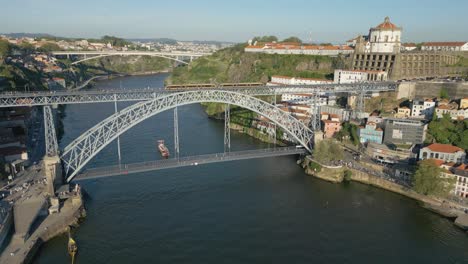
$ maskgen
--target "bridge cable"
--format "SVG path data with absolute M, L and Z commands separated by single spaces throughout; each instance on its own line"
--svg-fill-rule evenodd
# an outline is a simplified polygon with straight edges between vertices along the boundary
M 229 153 L 230 151 L 231 144 L 230 139 L 230 104 L 225 104 L 225 118 L 224 137 L 224 150 L 225 154 L 226 152 Z

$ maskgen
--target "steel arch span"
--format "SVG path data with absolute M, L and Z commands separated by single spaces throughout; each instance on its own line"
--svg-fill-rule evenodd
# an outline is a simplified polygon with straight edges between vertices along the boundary
M 211 102 L 231 104 L 253 111 L 267 118 L 282 128 L 307 150 L 312 151 L 309 144 L 313 136 L 313 132 L 304 124 L 288 113 L 271 104 L 254 97 L 240 93 L 230 91 L 216 90 L 203 90 L 201 91 L 190 91 L 170 94 L 156 98 L 152 100 L 140 102 L 126 108 L 110 116 L 93 127 L 65 147 L 60 157 L 62 161 L 67 182 L 70 182 L 85 165 L 98 153 L 119 136 L 134 126 L 150 117 L 162 112 L 179 106 L 204 102 Z
M 124 54 L 102 54 L 96 56 L 82 59 L 71 63 L 71 65 L 75 65 L 85 61 L 102 58 L 104 57 L 117 56 L 132 56 L 133 54 L 126 55 Z M 167 59 L 179 62 L 180 63 L 188 65 L 189 63 L 186 62 L 182 60 L 168 56 L 166 56 L 158 54 L 145 54 L 143 55 L 133 55 L 136 56 L 147 56 L 158 57 Z

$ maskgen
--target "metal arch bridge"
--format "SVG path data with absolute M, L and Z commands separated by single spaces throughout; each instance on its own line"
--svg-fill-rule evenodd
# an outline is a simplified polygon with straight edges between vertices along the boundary
M 168 94 L 186 91 L 197 91 L 202 92 L 208 89 L 197 89 L 197 88 L 173 90 L 165 90 L 161 88 L 148 88 L 146 89 L 133 89 L 129 90 L 125 89 L 98 90 L 76 91 L 35 92 L 9 92 L 0 93 L 0 107 L 33 106 L 41 106 L 63 104 L 101 103 L 106 102 L 138 101 L 151 100 Z M 304 93 L 320 93 L 324 94 L 331 93 L 342 93 L 363 94 L 375 92 L 395 91 L 398 83 L 388 82 L 383 83 L 369 83 L 347 84 L 331 84 L 309 85 L 298 85 L 294 86 L 290 85 L 276 86 L 258 86 L 245 88 L 239 87 L 228 87 L 218 88 L 214 90 L 231 91 L 253 96 Z
M 145 51 L 52 51 L 51 54 L 55 56 L 84 56 L 84 59 L 79 60 L 71 63 L 73 65 L 86 61 L 99 58 L 113 56 L 148 56 L 159 57 L 167 59 L 176 61 L 184 64 L 188 64 L 187 62 L 180 59 L 181 58 L 190 58 L 190 62 L 195 58 L 203 56 L 211 55 L 211 53 L 182 52 L 167 52 Z
M 261 115 L 267 118 L 282 128 L 285 132 L 291 136 L 308 151 L 311 151 L 310 145 L 310 141 L 313 137 L 313 131 L 297 119 L 273 105 L 254 97 L 237 92 L 214 90 L 204 90 L 202 91 L 190 91 L 167 94 L 148 101 L 139 102 L 120 111 L 112 115 L 84 133 L 68 145 L 60 155 L 67 181 L 70 182 L 92 158 L 114 140 L 129 129 L 150 117 L 162 112 L 168 110 L 184 105 L 205 102 L 215 102 L 235 105 L 248 109 Z
M 67 169 L 68 181 L 72 180 L 88 161 L 115 138 L 119 141 L 119 135 L 138 123 L 151 116 L 174 107 L 174 125 L 177 121 L 177 105 L 188 104 L 202 102 L 217 102 L 237 105 L 249 109 L 266 117 L 281 127 L 310 152 L 309 142 L 313 135 L 312 131 L 292 116 L 276 107 L 254 97 L 256 95 L 275 95 L 289 93 L 313 93 L 314 95 L 336 93 L 349 93 L 361 95 L 371 92 L 393 91 L 397 88 L 395 83 L 360 83 L 358 84 L 333 84 L 305 86 L 261 86 L 245 88 L 233 87 L 224 87 L 220 89 L 195 89 L 182 91 L 155 89 L 88 91 L 41 92 L 17 93 L 0 93 L 0 107 L 31 106 L 44 106 L 44 116 L 46 132 L 46 155 L 56 157 L 59 153 L 50 105 L 109 102 L 128 101 L 143 101 L 118 112 L 116 106 L 116 114 L 106 119 L 88 131 L 66 147 L 61 157 Z M 229 122 L 229 106 L 225 112 L 225 147 L 230 145 Z M 286 151 L 267 155 L 282 155 L 297 154 L 297 151 L 286 150 Z M 178 133 L 175 128 L 176 147 L 178 152 Z M 314 116 L 312 122 L 313 130 L 318 129 L 314 124 Z M 316 108 L 316 101 L 312 101 L 312 106 Z M 120 161 L 120 144 L 118 144 L 119 159 Z M 184 163 L 178 163 L 178 166 L 184 166 Z M 259 153 L 256 157 L 264 155 Z

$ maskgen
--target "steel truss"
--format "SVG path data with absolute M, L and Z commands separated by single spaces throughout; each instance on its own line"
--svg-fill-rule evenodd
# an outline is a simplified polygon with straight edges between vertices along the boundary
M 59 151 L 58 150 L 58 146 L 56 134 L 55 127 L 52 110 L 50 106 L 44 106 L 43 111 L 44 118 L 45 136 L 45 147 L 46 155 L 51 157 L 54 156 L 58 155 Z
M 213 88 L 197 89 L 193 88 L 189 89 L 170 90 L 166 90 L 159 88 L 155 89 L 151 88 L 149 89 L 114 89 L 99 91 L 68 91 L 46 92 L 30 92 L 0 93 L 0 107 L 31 106 L 39 106 L 57 104 L 69 104 L 96 103 L 120 101 L 138 101 L 153 100 L 157 98 L 166 96 L 169 94 L 190 91 L 203 91 Z M 279 86 L 258 86 L 245 88 L 235 87 L 225 87 L 212 90 L 217 90 L 230 91 L 253 96 L 302 93 L 345 93 L 368 92 L 373 92 L 396 91 L 397 83 L 383 83 L 333 84 L 307 85 L 299 85 L 291 86 L 287 85 Z
M 275 106 L 259 99 L 245 94 L 230 91 L 214 90 L 203 90 L 201 91 L 194 91 L 168 94 L 149 101 L 139 102 L 120 111 L 102 121 L 95 126 L 84 133 L 65 148 L 61 156 L 68 182 L 70 182 L 83 167 L 99 152 L 120 135 L 139 123 L 146 119 L 164 111 L 180 106 L 196 103 L 207 102 L 215 102 L 236 105 L 248 109 L 261 115 L 269 119 L 280 127 L 307 150 L 310 151 L 309 142 L 313 137 L 313 132 L 306 126 L 288 113 L 283 111 Z

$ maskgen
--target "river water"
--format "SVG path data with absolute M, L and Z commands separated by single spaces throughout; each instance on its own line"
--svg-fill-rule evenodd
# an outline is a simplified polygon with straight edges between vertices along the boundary
M 234 263 L 468 263 L 468 236 L 454 226 L 452 222 L 419 207 L 416 202 L 396 194 L 356 183 L 344 184 L 332 184 L 305 175 L 293 156 L 202 165 L 80 182 L 87 193 L 87 217 L 74 235 L 79 247 L 76 263 L 199 263 L 203 264 Z M 208 119 L 199 105 L 179 107 L 179 123 L 181 156 L 223 151 L 223 122 Z M 121 137 L 122 163 L 160 159 L 156 147 L 156 139 L 165 139 L 169 148 L 173 148 L 173 113 L 169 111 L 142 122 Z M 67 105 L 64 123 L 64 136 L 60 143 L 63 147 L 80 134 L 114 112 L 114 104 Z M 70 263 L 66 250 L 67 238 L 63 236 L 54 239 L 43 246 L 34 263 L 41 264 Z M 96 88 L 117 87 L 121 85 L 125 88 L 161 87 L 166 74 L 149 76 L 129 77 L 100 82 Z M 242 134 L 232 133 L 232 150 L 261 148 L 269 146 Z M 116 144 L 111 144 L 94 158 L 89 167 L 117 164 Z M 120 103 L 120 109 L 131 103 Z

